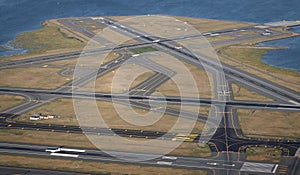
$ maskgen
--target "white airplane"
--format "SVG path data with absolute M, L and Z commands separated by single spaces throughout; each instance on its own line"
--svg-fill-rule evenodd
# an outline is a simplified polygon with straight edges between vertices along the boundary
M 231 91 L 224 90 L 220 90 L 219 89 L 218 94 L 221 94 L 226 95 L 231 93 Z

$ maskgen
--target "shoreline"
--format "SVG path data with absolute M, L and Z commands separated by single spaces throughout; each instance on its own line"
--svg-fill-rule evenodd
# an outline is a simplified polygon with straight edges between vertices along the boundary
M 2 55 L 1 51 L 0 53 L 0 59 L 5 58 L 7 58 L 22 57 L 23 54 L 25 57 L 30 56 L 35 56 L 40 54 L 41 53 L 30 53 L 30 49 L 26 48 L 16 47 L 5 47 L 10 43 L 14 43 L 16 40 L 18 36 L 23 35 L 27 33 L 29 34 L 36 31 L 41 30 L 48 26 L 51 26 L 48 24 L 50 24 L 52 20 L 67 19 L 79 19 L 82 17 L 73 17 L 69 18 L 58 18 L 50 19 L 43 21 L 40 22 L 40 27 L 36 29 L 27 31 L 23 31 L 19 33 L 15 36 L 13 40 L 9 41 L 5 44 L 4 45 L 0 45 L 0 49 L 5 50 L 2 52 L 12 52 L 14 53 L 7 55 Z M 253 45 L 243 46 L 245 49 L 245 47 L 261 49 L 265 49 L 270 50 L 267 52 L 274 50 L 286 50 L 290 48 L 291 46 L 261 46 L 259 45 L 261 44 L 274 41 L 278 41 L 291 38 L 298 37 L 300 36 L 300 33 L 297 33 L 293 31 L 292 32 L 293 28 L 289 28 L 285 27 L 284 26 L 283 31 L 290 32 L 290 36 L 283 36 L 279 38 L 270 38 L 265 40 L 265 41 L 254 43 Z M 298 72 L 299 73 L 297 70 L 290 68 L 276 66 L 272 64 L 264 62 L 263 57 L 259 60 L 261 60 L 261 62 L 267 64 L 276 68 L 279 70 L 281 69 L 285 69 Z M 193 18 L 195 19 L 204 20 L 222 21 L 226 21 L 228 20 L 221 20 L 202 18 Z M 126 16 L 111 16 L 115 18 L 122 17 L 128 17 Z M 189 18 L 191 17 L 176 16 L 175 17 L 185 18 Z M 45 52 L 41 54 L 48 54 L 47 53 L 48 51 Z M 236 21 L 227 21 L 229 22 L 234 22 Z M 59 27 L 61 26 L 56 26 Z

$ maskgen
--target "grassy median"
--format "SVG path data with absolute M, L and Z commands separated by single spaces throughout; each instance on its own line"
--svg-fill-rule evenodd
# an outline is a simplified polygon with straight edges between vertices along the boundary
M 273 138 L 294 139 L 300 137 L 300 129 L 299 124 L 300 120 L 298 112 L 283 112 L 271 110 L 254 110 L 242 109 L 238 109 L 239 121 L 242 130 L 245 135 L 249 137 L 256 137 Z
M 281 157 L 281 152 L 282 152 L 279 148 L 275 148 L 257 147 L 251 147 L 246 149 L 246 160 L 257 161 L 277 162 L 279 162 L 279 161 Z
M 124 164 L 97 162 L 77 160 L 65 160 L 52 157 L 51 158 L 31 157 L 12 155 L 8 155 L 2 154 L 4 155 L 0 155 L 0 166 L 12 166 L 28 168 L 47 169 L 51 170 L 66 171 L 74 172 L 91 173 L 97 173 L 110 175 L 111 174 L 117 175 L 126 174 L 132 174 L 151 175 L 155 174 L 160 175 L 170 175 L 174 174 L 191 175 L 205 175 L 208 173 L 204 170 L 192 170 L 160 167 L 142 166 L 138 165 Z
M 15 119 L 16 121 L 27 122 L 45 123 L 50 124 L 70 125 L 74 125 L 78 126 L 78 122 L 74 111 L 73 104 L 71 99 L 59 99 L 49 103 L 35 109 Z M 136 126 L 126 122 L 121 118 L 119 113 L 115 109 L 116 107 L 121 110 L 125 111 L 122 115 L 130 116 L 132 113 L 125 112 L 129 110 L 123 105 L 114 104 L 110 102 L 101 101 L 97 101 L 97 104 L 102 117 L 110 128 L 115 128 L 132 129 L 139 130 L 162 131 L 169 131 L 173 126 L 178 119 L 178 117 L 163 114 L 159 113 L 153 113 L 153 115 L 157 115 L 161 116 L 160 120 L 153 124 L 145 127 L 141 126 Z M 33 121 L 29 120 L 30 115 L 35 114 L 33 113 L 51 114 L 60 116 L 57 118 L 45 120 Z M 193 130 L 198 132 L 202 130 L 204 126 L 204 124 L 200 122 L 197 122 Z M 138 116 L 140 113 L 143 118 L 142 114 L 148 113 L 148 110 L 140 109 L 133 107 L 134 111 Z M 183 121 L 191 121 L 188 119 L 183 119 Z M 203 112 L 208 110 L 203 108 Z
M 21 68 L 5 69 L 0 71 L 0 86 L 18 87 L 29 88 L 33 88 L 52 89 L 57 88 L 68 82 L 70 80 L 63 77 L 58 74 L 63 69 L 57 68 L 35 67 L 31 67 L 33 68 Z
M 232 88 L 233 98 L 236 100 L 242 100 L 259 101 L 275 101 L 271 99 L 257 93 L 253 91 L 251 91 L 238 85 L 234 84 L 232 84 Z
M 89 148 L 97 149 L 95 148 L 97 147 L 93 145 L 84 134 L 79 134 L 59 132 L 44 131 L 34 130 L 10 129 L 0 129 L 0 141 L 5 142 L 28 143 L 35 144 L 39 144 L 53 146 L 58 146 L 62 145 L 66 147 Z M 206 157 L 210 156 L 211 152 L 208 146 L 200 147 L 198 143 L 190 142 L 183 142 L 175 149 L 170 153 L 174 155 Z M 120 145 L 114 145 L 111 140 L 114 140 L 113 136 L 102 136 L 102 147 L 106 150 L 134 151 L 131 148 L 134 146 L 129 143 Z M 152 145 L 151 147 L 146 143 L 143 148 L 137 147 L 136 151 L 140 152 L 155 153 L 162 148 L 168 148 L 169 146 L 164 147 L 164 145 Z M 125 139 L 138 141 L 141 144 L 148 139 L 140 138 L 125 138 Z M 170 140 L 166 140 L 162 142 L 171 145 L 173 141 Z
M 239 68 L 249 72 L 257 75 L 258 76 L 262 77 L 291 89 L 298 91 L 300 87 L 300 83 L 299 74 L 298 72 L 292 70 L 275 67 L 267 64 L 262 61 L 263 55 L 267 53 L 270 49 L 275 49 L 273 48 L 263 48 L 248 46 L 231 46 L 223 48 L 219 52 L 219 54 L 228 57 L 232 58 L 238 62 L 232 64 Z M 246 66 L 250 66 L 254 68 L 255 69 L 246 68 Z M 226 62 L 229 62 L 228 58 Z M 258 70 L 253 70 L 256 69 Z
M 1 93 L 0 97 L 1 101 L 0 102 L 0 111 L 3 111 L 9 108 L 13 107 L 22 103 L 25 101 L 25 98 L 21 96 L 7 95 L 2 95 Z
M 138 54 L 146 52 L 151 52 L 156 51 L 158 50 L 152 47 L 148 46 L 149 47 L 143 47 L 131 49 L 131 50 L 134 54 Z

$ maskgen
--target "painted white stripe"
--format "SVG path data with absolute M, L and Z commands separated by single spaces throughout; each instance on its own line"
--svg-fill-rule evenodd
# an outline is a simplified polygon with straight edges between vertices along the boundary
M 290 100 L 288 101 L 294 104 L 299 105 L 300 105 L 300 103 L 297 102 L 292 100 Z
M 276 164 L 272 172 L 273 173 L 275 173 L 278 167 L 278 164 Z
M 62 148 L 61 147 L 61 151 L 72 152 L 81 152 L 82 153 L 86 151 L 84 150 L 76 149 Z
M 175 160 L 177 159 L 177 157 L 171 156 L 163 156 L 162 159 L 166 159 Z
M 52 156 L 56 156 L 67 157 L 72 157 L 76 158 L 80 155 L 71 154 L 67 154 L 57 153 L 53 153 L 49 154 Z
M 157 164 L 162 165 L 172 165 L 172 162 L 158 161 Z

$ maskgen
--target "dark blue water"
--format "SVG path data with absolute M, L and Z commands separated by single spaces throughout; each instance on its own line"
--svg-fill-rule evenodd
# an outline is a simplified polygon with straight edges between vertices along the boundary
M 300 37 L 292 37 L 294 38 L 289 38 L 280 40 L 267 42 L 261 43 L 258 45 L 267 46 L 276 46 L 280 47 L 285 46 L 289 46 L 290 48 L 289 49 L 281 50 L 274 50 L 270 51 L 266 54 L 264 56 L 262 60 L 264 62 L 271 65 L 284 68 L 287 68 L 300 72 L 300 46 L 299 48 L 300 42 Z M 299 33 L 300 33 L 300 27 L 294 27 L 293 31 Z
M 224 20 L 252 22 L 260 23 L 283 20 L 300 20 L 300 15 L 299 11 L 300 7 L 300 0 L 212 0 L 149 0 L 145 1 L 139 0 L 0 0 L 0 45 L 4 45 L 11 40 L 19 33 L 39 28 L 42 21 L 53 18 L 68 17 L 93 16 L 105 16 L 128 15 L 161 14 L 204 18 L 208 18 Z M 0 48 L 0 55 L 7 55 L 13 51 L 6 51 Z M 299 42 L 294 47 L 300 48 Z M 17 52 L 24 52 L 22 49 Z M 293 58 L 285 58 L 288 59 L 295 59 Z M 292 42 L 291 44 L 296 44 Z

